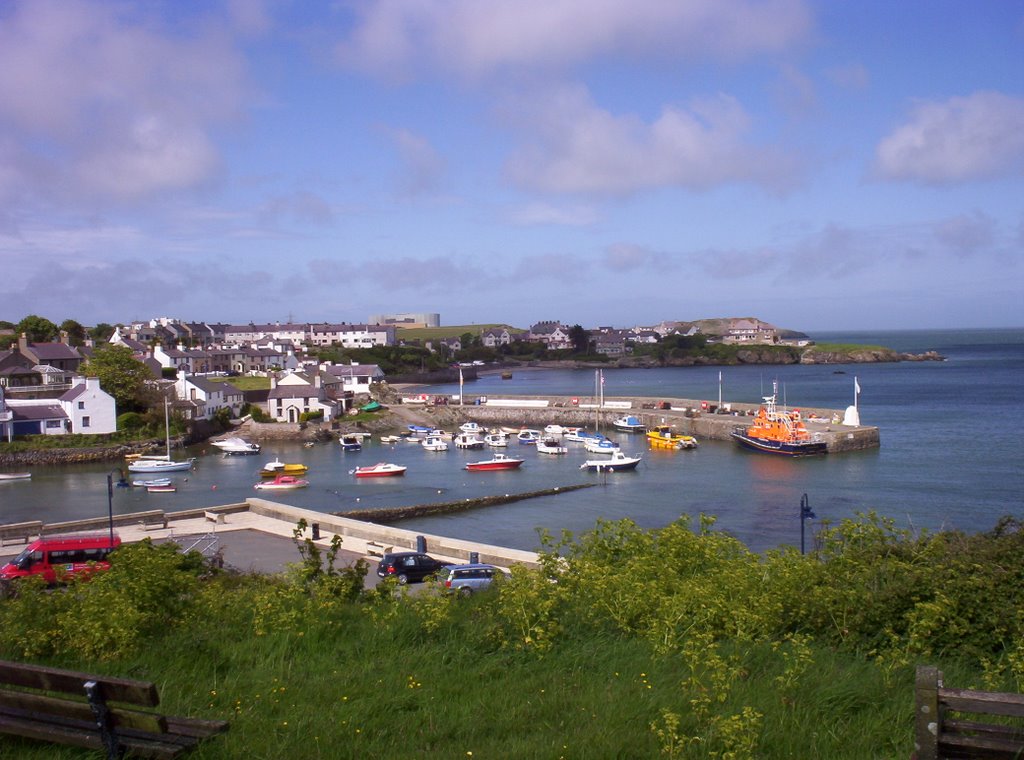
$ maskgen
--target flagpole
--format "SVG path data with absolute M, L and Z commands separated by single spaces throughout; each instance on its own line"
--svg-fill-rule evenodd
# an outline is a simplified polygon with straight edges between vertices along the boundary
M 723 372 L 719 371 L 718 386 L 719 384 L 718 391 L 718 408 L 721 409 L 722 407 L 722 373 Z

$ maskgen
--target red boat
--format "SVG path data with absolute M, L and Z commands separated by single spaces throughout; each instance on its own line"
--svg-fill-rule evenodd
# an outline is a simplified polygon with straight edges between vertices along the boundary
M 509 457 L 503 454 L 497 453 L 492 459 L 466 464 L 465 469 L 471 471 L 500 470 L 509 470 L 518 468 L 525 460 Z
M 398 465 L 391 463 L 378 463 L 371 466 L 358 467 L 349 472 L 358 478 L 385 477 L 404 475 L 408 467 Z

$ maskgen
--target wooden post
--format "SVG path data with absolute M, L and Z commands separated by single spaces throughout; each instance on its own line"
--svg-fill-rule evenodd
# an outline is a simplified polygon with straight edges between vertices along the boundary
M 919 665 L 916 670 L 915 697 L 915 747 L 917 760 L 938 760 L 938 743 L 941 720 L 939 713 L 939 705 L 938 692 L 942 685 L 942 674 L 936 667 Z

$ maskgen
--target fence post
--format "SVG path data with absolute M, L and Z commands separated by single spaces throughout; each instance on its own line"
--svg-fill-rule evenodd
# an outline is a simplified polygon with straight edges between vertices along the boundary
M 916 670 L 915 693 L 915 746 L 917 760 L 938 760 L 938 743 L 941 720 L 939 709 L 938 691 L 942 684 L 942 673 L 933 666 L 918 665 Z

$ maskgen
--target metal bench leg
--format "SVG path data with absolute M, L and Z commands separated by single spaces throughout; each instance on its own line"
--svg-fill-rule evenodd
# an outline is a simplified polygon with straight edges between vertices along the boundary
M 102 695 L 102 689 L 98 683 L 91 680 L 84 683 L 84 688 L 105 748 L 106 748 L 108 760 L 120 760 L 122 753 L 118 738 L 112 724 L 110 712 Z

